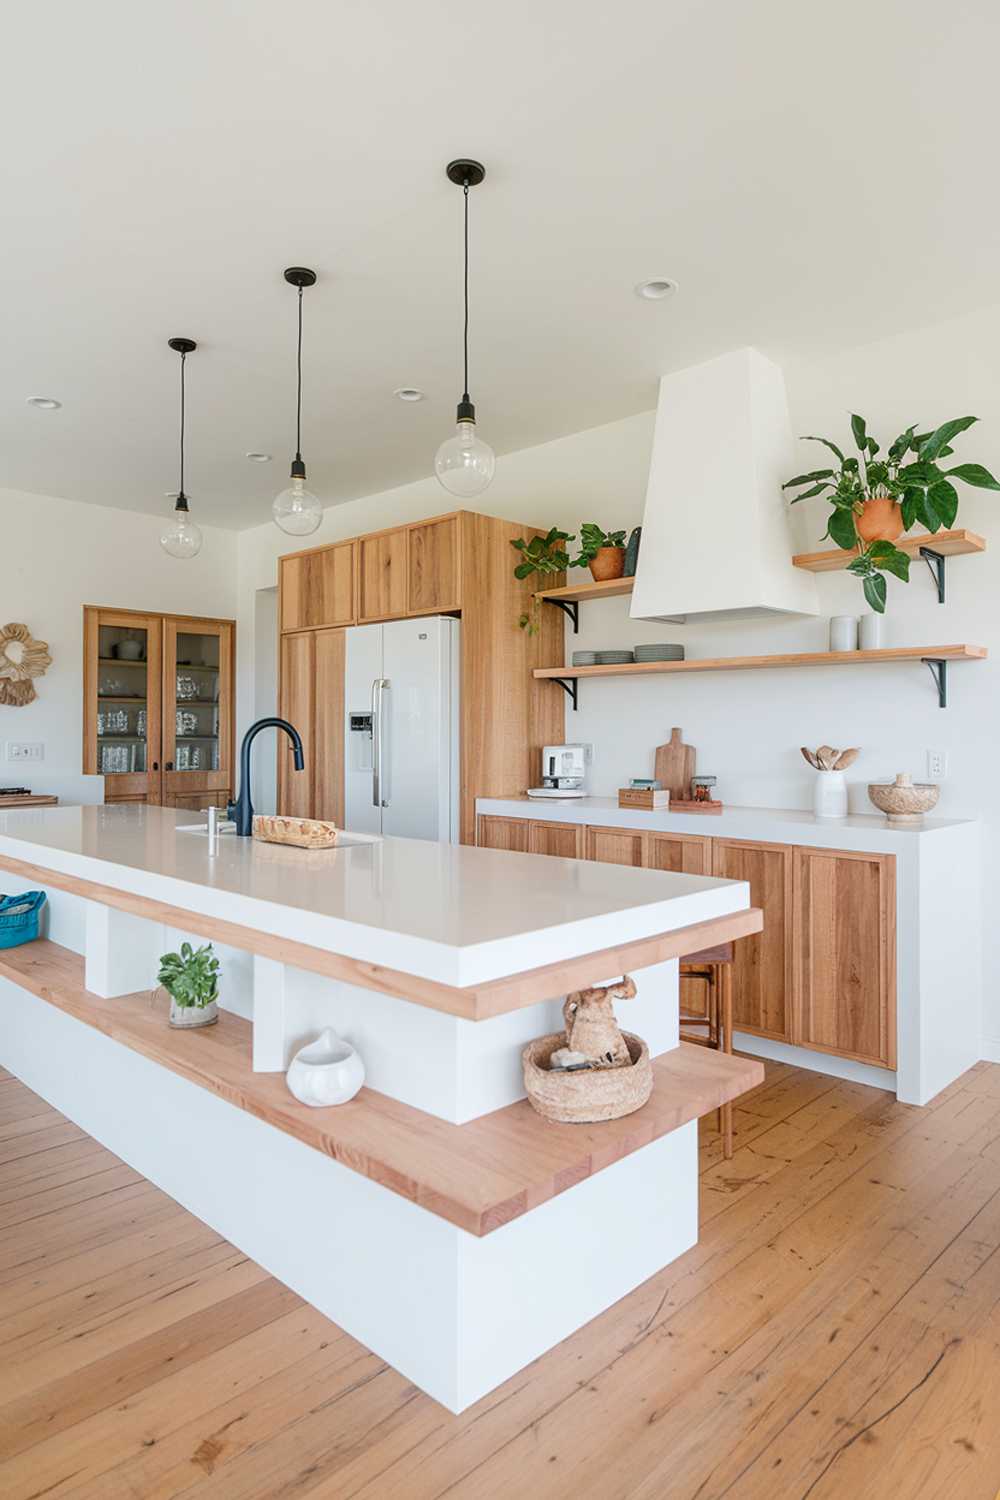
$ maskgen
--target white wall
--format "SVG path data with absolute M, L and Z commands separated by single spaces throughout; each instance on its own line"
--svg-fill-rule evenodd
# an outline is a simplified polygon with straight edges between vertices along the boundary
M 929 672 L 922 664 L 801 671 L 760 671 L 632 681 L 613 678 L 581 684 L 581 711 L 566 714 L 566 737 L 595 743 L 592 790 L 609 795 L 631 775 L 651 774 L 653 749 L 677 724 L 697 750 L 699 770 L 716 774 L 724 801 L 767 806 L 810 806 L 812 776 L 797 747 L 825 742 L 863 747 L 851 777 L 854 810 L 867 810 L 866 781 L 907 769 L 923 780 L 927 748 L 944 748 L 950 756 L 940 813 L 985 819 L 986 825 L 986 1041 L 1000 1052 L 1000 929 L 990 918 L 1000 892 L 1000 778 L 995 774 L 1000 733 L 1000 495 L 962 487 L 958 523 L 997 540 L 992 552 L 949 562 L 947 604 L 939 606 L 925 565 L 916 561 L 909 586 L 890 580 L 885 644 L 979 643 L 990 647 L 994 660 L 952 666 L 949 709 L 940 711 Z M 849 412 L 860 410 L 883 443 L 914 421 L 927 424 L 973 412 L 983 420 L 960 440 L 960 455 L 1000 472 L 1000 391 L 995 350 L 1000 347 L 1000 307 L 864 347 L 818 364 L 785 364 L 794 431 L 817 432 L 849 444 Z M 653 421 L 651 412 L 499 459 L 495 482 L 477 509 L 576 530 L 582 519 L 630 527 L 641 519 Z M 584 611 L 575 647 L 629 646 L 640 641 L 682 640 L 690 657 L 825 649 L 828 614 L 863 612 L 860 587 L 844 573 L 819 576 L 821 618 L 668 626 L 629 621 L 626 599 L 590 604 Z M 317 543 L 448 510 L 450 498 L 430 479 L 327 510 Z M 240 628 L 246 642 L 257 589 L 274 586 L 276 556 L 297 549 L 271 525 L 240 534 Z M 825 524 L 821 511 L 794 512 L 795 550 L 816 549 Z M 243 658 L 240 671 L 241 719 L 253 700 L 252 664 Z M 821 466 L 817 445 L 801 444 L 801 469 Z
M 145 515 L 0 489 L 0 623 L 24 622 L 34 636 L 47 642 L 54 663 L 36 684 L 37 700 L 23 708 L 0 705 L 0 783 L 29 785 L 35 790 L 57 792 L 65 801 L 100 800 L 104 778 L 82 778 L 82 700 L 83 604 L 95 604 L 152 611 L 235 616 L 237 597 L 235 536 L 215 528 L 205 528 L 203 550 L 194 560 L 171 559 L 158 545 L 162 520 Z M 11 741 L 43 741 L 45 759 L 40 765 L 8 762 L 7 745 Z

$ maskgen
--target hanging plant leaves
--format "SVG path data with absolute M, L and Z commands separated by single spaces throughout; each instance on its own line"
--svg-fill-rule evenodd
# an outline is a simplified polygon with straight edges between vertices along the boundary
M 828 534 L 838 547 L 849 551 L 854 549 L 857 545 L 857 536 L 853 509 L 836 508 L 830 517 L 828 528 Z
M 884 613 L 885 608 L 887 588 L 885 578 L 876 572 L 865 577 L 863 581 L 863 590 L 865 598 L 871 609 L 879 614 Z
M 866 423 L 865 419 L 858 415 L 852 413 L 851 420 L 851 426 L 856 446 L 860 452 L 864 453 L 866 450 L 867 440 Z
M 927 493 L 928 502 L 933 506 L 933 510 L 940 519 L 941 525 L 948 529 L 953 525 L 956 518 L 958 506 L 958 493 L 949 481 L 942 479 L 930 487 Z
M 921 443 L 918 451 L 921 459 L 931 461 L 942 455 L 943 450 L 953 438 L 976 422 L 977 418 L 972 415 L 944 422 L 928 437 Z
M 955 466 L 946 472 L 949 477 L 956 477 L 966 483 L 975 487 L 1000 490 L 1000 484 L 984 466 L 972 463 Z

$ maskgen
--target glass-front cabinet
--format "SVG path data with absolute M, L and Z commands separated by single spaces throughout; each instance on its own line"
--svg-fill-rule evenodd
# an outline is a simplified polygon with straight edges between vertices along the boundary
M 84 772 L 104 775 L 106 802 L 148 802 L 197 810 L 224 804 L 233 794 L 233 728 L 234 624 L 230 621 L 159 615 L 87 606 L 84 613 L 85 662 L 84 683 Z

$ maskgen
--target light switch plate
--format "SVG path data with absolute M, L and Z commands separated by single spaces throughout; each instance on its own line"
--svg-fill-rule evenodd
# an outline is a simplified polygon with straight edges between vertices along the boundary
M 8 762 L 41 762 L 44 758 L 44 746 L 42 742 L 7 742 L 6 757 Z

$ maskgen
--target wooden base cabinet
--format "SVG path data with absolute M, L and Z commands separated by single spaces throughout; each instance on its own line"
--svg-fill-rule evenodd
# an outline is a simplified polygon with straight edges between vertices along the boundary
M 889 1069 L 896 1068 L 896 887 L 895 856 L 633 829 L 480 815 L 476 842 L 485 847 L 582 857 L 598 861 L 748 881 L 751 904 L 764 910 L 764 931 L 736 943 L 733 974 L 734 1020 L 739 1030 Z M 682 1007 L 694 1015 L 703 1012 L 705 985 L 692 981 L 682 985 Z
M 795 974 L 792 1039 L 800 1045 L 892 1069 L 896 1067 L 895 984 L 896 906 L 895 857 L 850 851 L 795 847 L 794 852 L 794 913 L 792 925 Z
M 303 743 L 305 765 L 302 771 L 295 770 L 292 747 L 286 735 L 278 730 L 278 807 L 285 816 L 328 819 L 343 827 L 344 821 L 345 630 L 298 631 L 281 638 L 279 713 L 298 729 Z

